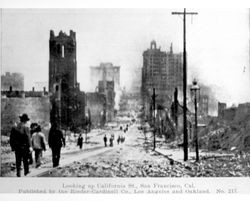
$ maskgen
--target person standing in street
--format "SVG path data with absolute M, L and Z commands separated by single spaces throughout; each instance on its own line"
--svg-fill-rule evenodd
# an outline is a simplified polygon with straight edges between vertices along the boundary
M 119 134 L 119 137 L 117 139 L 117 144 L 119 145 L 121 139 Z
M 41 128 L 39 124 L 34 131 L 34 134 L 32 136 L 32 145 L 33 149 L 35 152 L 35 156 L 36 168 L 38 168 L 42 165 L 41 164 L 42 151 L 46 151 L 45 139 L 45 135 L 41 132 Z
M 105 133 L 104 139 L 103 137 L 105 147 L 107 147 L 107 137 Z
M 62 132 L 59 128 L 57 123 L 54 123 L 51 128 L 49 134 L 48 141 L 50 149 L 51 147 L 52 153 L 52 157 L 53 167 L 55 167 L 59 166 L 60 157 L 62 145 L 63 146 L 65 147 L 65 139 Z
M 113 142 L 114 138 L 111 136 L 109 140 L 110 142 L 110 147 L 113 147 Z
M 25 176 L 30 173 L 29 168 L 29 160 L 28 162 L 30 152 L 32 152 L 31 142 L 30 137 L 30 131 L 28 125 L 27 127 L 27 122 L 30 120 L 27 114 L 23 114 L 22 116 L 19 116 L 20 120 L 20 123 L 16 126 L 15 126 L 11 129 L 10 140 L 10 144 L 12 151 L 15 151 L 17 177 L 21 177 L 21 162 L 23 161 L 24 170 L 24 174 Z
M 77 142 L 77 147 L 78 145 L 81 150 L 82 148 L 83 142 L 83 138 L 81 133 L 80 132 Z

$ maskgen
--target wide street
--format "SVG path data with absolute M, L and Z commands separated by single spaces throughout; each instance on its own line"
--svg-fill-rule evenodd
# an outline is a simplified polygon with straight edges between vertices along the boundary
M 231 154 L 216 152 L 206 152 L 203 150 L 200 151 L 201 160 L 197 163 L 195 161 L 195 152 L 190 150 L 189 155 L 190 159 L 186 162 L 183 162 L 183 150 L 180 148 L 170 148 L 169 144 L 164 142 L 162 138 L 157 138 L 157 148 L 153 152 L 153 136 L 150 131 L 146 132 L 138 129 L 139 124 L 132 124 L 126 133 L 120 131 L 119 126 L 103 131 L 93 132 L 89 134 L 89 143 L 85 144 L 83 150 L 79 151 L 77 147 L 74 151 L 70 151 L 70 145 L 68 146 L 69 152 L 63 154 L 60 167 L 51 169 L 52 164 L 50 163 L 41 168 L 39 173 L 35 171 L 28 176 L 53 177 L 217 177 L 226 176 L 230 177 L 235 176 L 250 176 L 250 164 L 246 164 L 250 155 L 242 156 Z M 113 147 L 104 147 L 103 136 L 106 134 L 108 138 L 114 133 L 115 138 Z M 118 144 L 117 139 L 119 135 L 125 135 L 125 142 Z M 72 144 L 71 147 L 75 147 L 75 143 Z
M 65 159 L 68 163 L 43 174 L 39 176 L 64 177 L 143 177 L 150 176 L 154 177 L 163 176 L 182 176 L 181 172 L 186 172 L 185 167 L 180 165 L 179 170 L 177 169 L 173 170 L 169 160 L 164 156 L 152 151 L 152 138 L 151 133 L 147 133 L 147 139 L 142 131 L 138 130 L 138 125 L 132 125 L 125 134 L 117 127 L 111 130 L 105 132 L 109 138 L 113 132 L 114 136 L 115 134 L 114 147 L 104 147 L 103 139 L 104 133 L 98 136 L 98 144 L 96 140 L 97 149 L 92 151 L 86 152 L 82 151 L 81 154 L 72 156 L 70 158 L 71 163 Z M 125 142 L 118 144 L 117 139 L 119 135 L 125 135 Z
M 148 125 L 147 129 L 139 130 L 140 124 L 131 124 L 125 134 L 123 130 L 120 130 L 120 126 L 126 125 L 118 122 L 116 126 L 109 126 L 104 129 L 94 129 L 88 134 L 87 143 L 85 141 L 81 150 L 76 145 L 77 137 L 72 134 L 71 137 L 67 137 L 66 147 L 62 148 L 61 155 L 60 166 L 56 168 L 52 168 L 52 162 L 51 151 L 48 146 L 46 151 L 43 155 L 43 163 L 40 169 L 35 168 L 35 164 L 30 166 L 31 173 L 25 177 L 219 177 L 223 176 L 230 177 L 249 176 L 250 172 L 249 155 L 239 156 L 231 153 L 211 152 L 205 152 L 205 150 L 200 150 L 200 156 L 201 160 L 197 163 L 195 160 L 195 152 L 190 149 L 189 154 L 189 161 L 183 162 L 183 152 L 182 148 L 174 147 L 172 142 L 166 143 L 163 138 L 156 137 L 156 150 L 153 152 L 153 136 Z M 11 151 L 4 161 L 3 166 L 5 170 L 1 175 L 5 177 L 16 177 L 14 153 Z M 125 142 L 117 144 L 118 135 L 125 136 Z M 114 137 L 114 146 L 110 148 L 109 139 L 113 133 Z M 103 136 L 106 134 L 108 138 L 108 147 L 104 146 Z

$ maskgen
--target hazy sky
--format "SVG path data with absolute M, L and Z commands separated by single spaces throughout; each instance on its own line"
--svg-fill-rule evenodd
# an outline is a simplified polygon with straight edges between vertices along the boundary
M 155 40 L 162 50 L 169 51 L 169 47 L 172 41 L 174 52 L 181 52 L 183 45 L 183 29 L 181 16 L 171 15 L 171 11 L 183 11 L 179 9 L 72 9 L 28 9 L 24 10 L 12 9 L 3 9 L 1 22 L 2 38 L 2 72 L 22 72 L 25 77 L 25 90 L 30 90 L 36 81 L 48 81 L 49 41 L 49 30 L 54 29 L 56 36 L 61 29 L 68 34 L 70 29 L 76 31 L 77 47 L 77 59 L 78 79 L 82 90 L 89 91 L 89 66 L 94 66 L 102 62 L 111 62 L 115 65 L 121 66 L 121 85 L 129 88 L 133 80 L 133 70 L 142 67 L 142 53 L 149 47 L 151 40 Z M 190 82 L 194 77 L 198 77 L 198 81 L 208 85 L 213 85 L 218 99 L 230 104 L 250 101 L 249 44 L 249 15 L 248 10 L 200 9 L 188 9 L 188 11 L 198 11 L 198 15 L 193 17 L 187 16 L 187 40 L 188 62 L 188 76 Z

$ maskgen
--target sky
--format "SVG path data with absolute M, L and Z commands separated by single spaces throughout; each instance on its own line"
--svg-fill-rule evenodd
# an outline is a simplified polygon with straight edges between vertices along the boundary
M 178 53 L 183 51 L 183 21 L 181 16 L 171 15 L 172 11 L 182 11 L 182 9 L 1 9 L 1 20 L 1 67 L 2 75 L 6 72 L 19 72 L 25 75 L 25 90 L 30 90 L 35 82 L 41 82 L 48 81 L 49 41 L 49 31 L 54 29 L 56 36 L 61 30 L 69 34 L 70 29 L 76 32 L 77 48 L 77 78 L 82 90 L 89 91 L 91 87 L 89 67 L 98 65 L 102 62 L 111 62 L 115 65 L 121 66 L 121 85 L 129 89 L 136 77 L 133 72 L 142 67 L 142 53 L 150 47 L 150 42 L 154 39 L 162 51 L 169 51 L 170 46 L 173 42 L 173 51 Z M 206 85 L 211 86 L 218 100 L 229 104 L 245 102 L 250 102 L 249 41 L 249 9 L 189 9 L 186 11 L 199 12 L 194 17 L 187 16 L 187 30 L 188 80 L 190 84 L 193 78 Z

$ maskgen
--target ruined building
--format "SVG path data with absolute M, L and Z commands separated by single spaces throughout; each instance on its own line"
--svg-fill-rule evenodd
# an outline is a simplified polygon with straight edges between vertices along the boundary
M 223 118 L 224 114 L 224 111 L 227 107 L 226 103 L 224 103 L 218 102 L 218 116 L 219 118 Z
M 102 127 L 105 125 L 106 121 L 106 95 L 102 93 L 96 92 L 87 92 L 86 95 L 86 110 L 90 111 L 92 123 L 92 127 Z
M 198 114 L 204 116 L 208 116 L 209 112 L 209 99 L 208 95 L 201 95 L 199 101 L 198 110 Z
M 99 81 L 113 81 L 115 85 L 114 85 L 116 90 L 119 90 L 120 88 L 120 66 L 115 66 L 111 63 L 101 63 L 100 66 L 92 66 L 90 67 L 91 75 L 91 84 L 94 88 L 95 87 L 98 85 Z M 91 89 L 95 91 L 95 88 Z
M 114 81 L 99 81 L 98 88 L 98 92 L 104 95 L 105 95 L 106 100 L 105 103 L 105 117 L 108 122 L 112 121 L 114 119 L 115 107 L 115 92 L 114 87 L 115 89 L 115 85 Z
M 52 123 L 56 122 L 60 124 L 63 128 L 69 127 L 72 129 L 78 127 L 84 127 L 85 123 L 85 96 L 84 92 L 81 92 L 79 84 L 77 81 L 77 72 L 76 49 L 76 33 L 71 30 L 69 35 L 60 31 L 59 35 L 55 37 L 54 31 L 50 30 L 49 51 L 49 91 L 51 94 L 51 104 L 52 106 L 50 118 Z
M 182 95 L 183 89 L 183 61 L 182 63 L 183 58 L 182 53 L 173 53 L 173 45 L 171 44 L 169 53 L 168 51 L 166 55 L 166 60 L 167 78 L 167 90 L 169 94 L 173 94 L 175 90 L 176 87 L 180 93 L 178 94 L 181 95 Z M 182 99 L 182 97 L 180 96 L 179 97 L 179 99 Z
M 14 73 L 6 72 L 5 75 L 1 75 L 1 91 L 6 91 L 10 90 L 19 91 L 23 91 L 24 89 L 24 78 L 23 74 L 19 73 Z
M 155 88 L 156 92 L 156 93 L 160 93 L 164 91 L 166 91 L 167 78 L 166 59 L 166 52 L 161 51 L 160 48 L 157 48 L 156 43 L 157 42 L 153 41 L 151 43 L 150 49 L 144 51 L 143 56 L 142 80 L 142 86 L 144 90 L 143 91 L 150 88 Z
M 167 96 L 166 92 L 167 88 L 167 79 L 166 58 L 166 52 L 161 51 L 161 49 L 157 47 L 156 42 L 152 41 L 150 45 L 150 48 L 143 52 L 143 58 L 142 79 L 142 95 L 143 103 L 145 110 L 147 116 L 151 114 L 150 110 L 152 110 L 152 101 L 151 97 L 153 92 L 153 88 L 155 88 L 155 91 L 158 96 L 157 95 L 156 105 L 158 104 L 163 105 L 166 99 L 167 100 Z
M 166 108 L 170 108 L 172 97 L 173 97 L 175 88 L 179 89 L 181 93 L 183 84 L 182 59 L 182 54 L 177 54 L 173 53 L 173 48 L 171 43 L 170 51 L 166 53 L 165 51 L 161 51 L 161 49 L 157 47 L 156 42 L 152 41 L 150 45 L 150 49 L 147 49 L 143 54 L 142 82 L 142 93 L 143 103 L 146 113 L 148 113 L 152 101 L 151 98 L 153 89 L 154 87 L 157 96 L 156 101 L 156 108 L 158 104 Z

